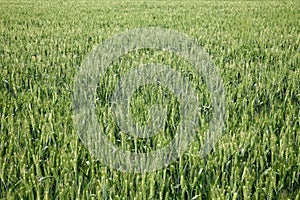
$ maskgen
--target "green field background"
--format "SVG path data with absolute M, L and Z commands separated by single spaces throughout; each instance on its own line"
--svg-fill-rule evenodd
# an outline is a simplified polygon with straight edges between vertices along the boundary
M 72 0 L 64 1 L 0 0 L 0 199 L 300 199 L 300 19 L 300 1 L 191 1 L 86 1 Z M 101 42 L 118 33 L 139 27 L 157 27 L 173 29 L 193 37 L 210 55 L 215 65 L 219 69 L 226 91 L 226 127 L 222 136 L 208 156 L 202 158 L 191 150 L 162 170 L 140 174 L 125 173 L 107 167 L 98 160 L 92 157 L 81 141 L 74 127 L 72 117 L 72 90 L 74 78 L 86 56 Z

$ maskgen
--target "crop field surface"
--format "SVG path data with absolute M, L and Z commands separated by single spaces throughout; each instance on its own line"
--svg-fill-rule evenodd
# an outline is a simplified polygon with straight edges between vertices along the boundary
M 0 199 L 296 199 L 300 198 L 300 1 L 195 1 L 191 0 L 175 1 L 101 1 L 70 0 L 64 1 L 0 0 Z M 132 67 L 137 67 L 142 63 L 160 63 L 171 66 L 190 80 L 195 88 L 201 101 L 199 116 L 200 125 L 195 138 L 189 148 L 173 162 L 161 169 L 144 173 L 135 173 L 125 172 L 105 165 L 102 160 L 91 153 L 80 136 L 73 120 L 74 113 L 73 96 L 75 78 L 91 51 L 101 43 L 117 34 L 134 29 L 156 27 L 173 30 L 184 34 L 194 39 L 209 55 L 222 80 L 225 91 L 225 116 L 222 134 L 206 156 L 200 156 L 199 151 L 203 145 L 203 138 L 208 129 L 212 110 L 209 93 L 204 82 L 194 74 L 186 60 L 176 55 L 161 50 L 145 49 L 130 52 L 113 61 L 105 76 L 101 77 L 97 86 L 95 106 L 98 120 L 103 125 L 108 141 L 127 151 L 140 152 L 154 151 L 167 144 L 174 137 L 175 129 L 182 117 L 178 112 L 180 102 L 166 88 L 155 85 L 148 85 L 133 94 L 131 104 L 131 111 L 137 123 L 148 123 L 147 112 L 152 105 L 159 103 L 168 108 L 167 120 L 165 130 L 150 138 L 136 138 L 122 132 L 115 121 L 107 101 L 121 77 Z

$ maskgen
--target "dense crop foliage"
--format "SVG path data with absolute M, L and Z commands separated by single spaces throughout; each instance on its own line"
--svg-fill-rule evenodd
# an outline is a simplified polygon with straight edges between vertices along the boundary
M 79 1 L 75 0 L 65 1 L 1 1 L 0 6 L 0 177 L 0 199 L 54 199 L 94 198 L 99 199 L 276 199 L 300 199 L 300 20 L 300 1 L 224 1 L 220 2 L 204 1 Z M 199 136 L 189 151 L 172 164 L 162 170 L 141 174 L 124 173 L 107 167 L 98 160 L 92 157 L 81 141 L 74 127 L 72 119 L 72 90 L 74 78 L 85 58 L 95 45 L 117 33 L 139 27 L 162 27 L 180 31 L 196 39 L 207 51 L 220 71 L 226 90 L 226 128 L 222 137 L 208 156 L 201 159 L 197 154 Z M 126 66 L 131 62 L 139 63 L 141 59 L 166 63 L 171 65 L 184 62 L 178 58 L 164 60 L 161 52 L 140 52 L 128 56 L 121 61 L 114 63 L 114 67 Z M 135 140 L 125 144 L 121 141 L 119 145 L 126 149 L 135 148 Z M 111 134 L 111 141 L 117 143 L 123 136 Z M 162 145 L 168 140 L 154 139 L 155 147 Z M 108 87 L 116 80 L 102 80 L 102 85 Z M 208 111 L 204 109 L 203 118 L 209 113 L 209 105 L 203 105 Z M 155 148 L 147 143 L 140 142 L 139 147 L 145 145 L 149 148 Z M 137 103 L 145 103 L 142 98 L 136 97 Z M 101 97 L 98 108 L 101 116 Z M 176 113 L 170 116 L 176 122 Z M 107 92 L 98 90 L 100 96 Z M 176 103 L 170 96 L 169 101 Z M 172 54 L 165 57 L 172 58 Z

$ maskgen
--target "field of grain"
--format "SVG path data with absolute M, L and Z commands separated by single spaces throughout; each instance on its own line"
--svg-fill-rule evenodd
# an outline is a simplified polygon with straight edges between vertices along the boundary
M 300 7 L 299 1 L 197 1 L 192 0 L 174 1 L 134 1 L 130 0 L 112 1 L 95 1 L 62 0 L 44 1 L 0 0 L 0 199 L 296 199 L 300 199 Z M 197 153 L 202 144 L 201 134 L 207 129 L 210 109 L 210 101 L 203 102 L 203 112 L 199 114 L 203 123 L 191 148 L 174 162 L 160 170 L 140 174 L 123 172 L 106 166 L 98 159 L 92 156 L 80 138 L 72 119 L 73 114 L 72 96 L 74 79 L 85 59 L 95 46 L 116 34 L 129 30 L 144 27 L 157 27 L 175 30 L 194 38 L 208 53 L 220 73 L 226 92 L 226 114 L 225 127 L 222 135 L 207 156 L 201 158 Z M 173 135 L 171 128 L 149 142 L 131 139 L 117 130 L 109 112 L 104 111 L 106 97 L 117 80 L 108 75 L 100 81 L 97 106 L 100 121 L 106 120 L 113 127 L 106 132 L 110 141 L 127 150 L 145 151 L 165 145 Z M 128 54 L 115 62 L 109 74 L 114 75 L 130 66 L 144 61 L 161 62 L 166 64 L 186 66 L 184 60 L 159 51 L 146 50 Z M 155 100 L 136 97 L 136 116 L 140 117 L 140 109 L 145 110 Z M 149 88 L 143 92 L 151 91 L 159 96 L 162 92 Z M 171 103 L 176 111 L 176 101 L 169 97 Z M 196 86 L 203 87 L 204 92 L 206 86 L 194 81 Z M 170 115 L 170 121 L 177 119 L 175 114 Z

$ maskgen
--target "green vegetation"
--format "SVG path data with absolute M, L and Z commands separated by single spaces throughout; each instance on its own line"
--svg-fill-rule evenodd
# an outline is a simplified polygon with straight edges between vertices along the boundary
M 0 1 L 0 170 L 0 199 L 181 199 L 300 199 L 300 5 L 299 1 L 165 1 L 79 1 L 75 0 L 63 1 L 22 1 Z M 202 135 L 206 129 L 209 113 L 209 101 L 203 103 L 203 111 L 200 115 L 204 125 L 199 128 L 199 135 L 189 151 L 166 168 L 158 171 L 141 174 L 124 173 L 107 167 L 91 155 L 81 141 L 74 127 L 72 117 L 72 90 L 74 78 L 85 58 L 97 44 L 115 34 L 138 27 L 159 27 L 173 29 L 193 37 L 205 48 L 220 71 L 226 90 L 226 128 L 223 135 L 208 156 L 201 158 L 197 153 L 201 145 Z M 133 63 L 148 62 L 160 62 L 174 66 L 178 62 L 187 65 L 184 61 L 166 54 L 146 50 L 130 54 L 120 61 L 113 64 L 113 69 L 125 69 Z M 173 133 L 171 124 L 166 137 L 161 133 L 149 143 L 126 138 L 125 134 L 109 129 L 109 139 L 125 149 L 158 148 L 166 143 Z M 117 80 L 107 79 L 100 81 L 98 108 L 100 119 L 105 118 L 110 123 L 114 122 L 107 112 L 101 112 L 105 107 L 105 97 Z M 141 97 L 149 90 L 161 95 L 165 88 L 149 87 L 135 97 L 137 111 L 132 111 L 139 115 L 139 109 L 147 109 L 153 101 Z M 169 115 L 169 122 L 176 124 L 180 117 L 174 112 Z M 177 101 L 167 95 L 168 100 L 176 112 Z M 148 116 L 138 116 L 145 119 Z

